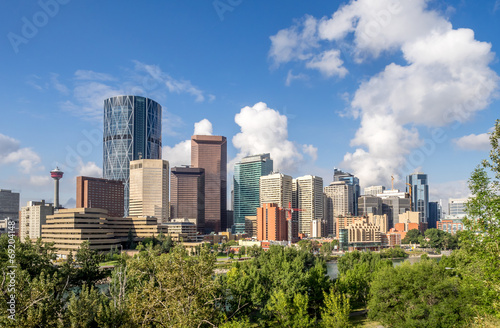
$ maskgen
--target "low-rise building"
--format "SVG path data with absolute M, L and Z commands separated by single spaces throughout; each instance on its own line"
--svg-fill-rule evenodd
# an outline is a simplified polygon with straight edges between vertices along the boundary
M 257 216 L 245 216 L 245 233 L 250 237 L 257 237 Z

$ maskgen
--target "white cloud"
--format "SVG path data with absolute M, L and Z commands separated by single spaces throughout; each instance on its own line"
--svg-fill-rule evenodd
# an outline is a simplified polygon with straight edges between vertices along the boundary
M 470 190 L 468 189 L 468 185 L 466 180 L 458 180 L 456 181 L 452 181 L 441 183 L 434 183 L 430 184 L 429 189 L 429 196 L 431 201 L 437 201 L 441 200 L 442 202 L 443 211 L 448 212 L 448 203 L 450 198 L 466 198 L 471 196 Z
M 293 74 L 291 69 L 290 71 L 289 69 L 285 83 L 286 86 L 290 86 L 291 84 L 294 80 L 307 80 L 308 78 L 308 76 L 304 74 L 300 73 L 296 75 Z
M 53 182 L 52 178 L 47 174 L 48 175 L 34 175 L 30 176 L 30 183 L 32 186 L 41 187 L 46 187 L 50 186 Z
M 309 55 L 301 59 L 307 68 L 318 68 L 327 76 L 342 75 L 343 64 L 340 60 L 338 48 L 346 49 L 344 56 L 352 55 L 355 63 L 361 64 L 367 59 L 378 57 L 382 54 L 401 55 L 405 63 L 389 62 L 384 70 L 362 82 L 353 96 L 348 113 L 360 120 L 360 126 L 350 144 L 357 149 L 344 155 L 342 166 L 356 174 L 364 185 L 378 184 L 387 180 L 391 175 L 401 173 L 402 166 L 408 166 L 407 159 L 417 147 L 421 147 L 424 142 L 419 136 L 419 127 L 442 127 L 454 122 L 464 123 L 471 119 L 475 113 L 486 108 L 495 96 L 499 76 L 489 67 L 494 57 L 489 43 L 476 41 L 472 29 L 454 29 L 448 19 L 436 11 L 428 9 L 426 0 L 379 0 L 353 0 L 340 8 L 329 18 L 323 18 L 316 24 L 317 32 L 309 31 L 307 35 L 314 35 L 318 43 L 301 43 L 308 45 L 300 48 L 300 53 Z M 303 26 L 296 24 L 287 30 L 296 38 L 303 34 Z M 282 56 L 283 61 L 298 60 L 297 56 Z M 328 61 L 329 65 L 323 64 L 323 54 L 331 54 Z
M 313 162 L 317 160 L 317 153 L 318 149 L 312 145 L 303 145 L 302 148 L 303 152 L 311 157 L 311 158 Z
M 20 142 L 17 140 L 7 136 L 0 134 L 0 164 L 15 164 L 22 173 L 29 174 L 34 171 L 43 169 L 43 166 L 39 166 L 41 162 L 40 156 L 34 151 L 30 148 L 20 148 Z
M 88 162 L 84 163 L 84 162 L 80 160 L 80 162 L 76 170 L 77 170 L 76 175 L 79 176 L 97 177 L 98 178 L 102 177 L 103 172 L 102 168 L 98 166 L 95 162 Z
M 168 146 L 164 146 L 162 149 L 162 158 L 169 161 L 170 167 L 174 167 L 184 165 L 191 165 L 191 139 L 180 142 L 172 147 Z M 193 135 L 212 135 L 213 131 L 212 123 L 208 119 L 204 119 L 194 124 L 194 131 Z
M 213 131 L 212 123 L 207 119 L 204 119 L 194 124 L 194 135 L 212 135 Z
M 346 68 L 342 66 L 343 62 L 340 58 L 340 50 L 328 50 L 313 58 L 306 64 L 306 67 L 311 68 L 317 69 L 326 76 L 329 77 L 336 75 L 340 77 L 344 77 L 348 72 Z
M 70 93 L 69 92 L 69 90 L 66 85 L 62 84 L 58 79 L 59 75 L 54 73 L 51 73 L 51 80 L 50 78 L 53 87 L 58 91 L 64 94 Z
M 241 131 L 232 138 L 233 144 L 239 151 L 235 158 L 229 164 L 229 168 L 232 169 L 233 165 L 244 157 L 250 155 L 264 153 L 270 153 L 274 163 L 274 169 L 290 174 L 295 173 L 299 165 L 304 161 L 303 152 L 307 153 L 314 160 L 316 156 L 317 149 L 311 145 L 298 146 L 293 142 L 288 139 L 287 117 L 281 114 L 277 111 L 268 107 L 265 103 L 260 102 L 251 107 L 248 106 L 241 109 L 240 113 L 235 115 L 235 121 L 240 127 Z
M 95 72 L 90 70 L 77 70 L 75 73 L 75 79 L 80 80 L 88 80 L 109 81 L 114 81 L 115 79 L 114 77 L 108 74 L 104 73 Z
M 455 139 L 452 141 L 460 148 L 466 150 L 490 150 L 490 136 L 487 132 L 482 134 L 472 134 Z

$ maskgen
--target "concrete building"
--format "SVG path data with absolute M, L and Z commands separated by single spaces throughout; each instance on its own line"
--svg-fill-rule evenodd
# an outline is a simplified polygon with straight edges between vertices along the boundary
M 76 179 L 76 208 L 98 208 L 107 210 L 109 216 L 124 217 L 124 188 L 123 181 L 113 180 L 82 176 L 78 176 Z
M 362 216 L 366 215 L 370 213 L 374 215 L 381 215 L 382 213 L 383 205 L 382 198 L 376 196 L 364 195 L 359 198 L 358 203 L 358 216 Z
M 437 222 L 437 229 L 447 232 L 451 234 L 455 234 L 459 231 L 465 230 L 464 229 L 463 221 L 462 223 L 463 218 L 455 218 L 453 219 L 445 219 Z
M 103 178 L 111 180 L 121 180 L 124 184 L 124 215 L 128 217 L 129 195 L 129 176 L 130 161 L 142 159 L 162 159 L 162 107 L 156 102 L 148 98 L 137 96 L 128 95 L 126 96 L 116 96 L 104 100 L 103 161 Z
M 169 222 L 161 224 L 165 234 L 171 235 L 173 240 L 180 241 L 195 241 L 197 234 L 197 228 L 194 223 L 187 219 L 182 219 L 178 218 Z
M 410 201 L 409 194 L 405 192 L 401 192 L 398 190 L 387 190 L 383 193 L 376 196 L 382 198 L 382 214 L 386 214 L 388 216 L 389 224 L 389 228 L 394 228 L 395 224 L 399 223 L 399 215 L 405 212 L 410 210 Z
M 407 191 L 409 192 L 411 186 L 411 200 L 412 211 L 420 213 L 420 222 L 424 223 L 428 223 L 429 211 L 429 192 L 428 179 L 427 174 L 421 173 L 414 173 L 407 176 Z
M 272 174 L 265 176 L 260 177 L 260 206 L 266 203 L 272 203 L 277 204 L 278 207 L 283 208 L 289 208 L 292 202 L 292 177 L 281 173 L 272 173 Z
M 286 218 L 286 211 L 282 209 L 276 204 L 264 203 L 261 207 L 257 208 L 257 240 L 262 241 L 287 241 L 288 239 L 287 233 L 288 229 L 288 226 Z
M 385 214 L 381 215 L 374 215 L 370 213 L 365 216 L 339 216 L 335 218 L 336 224 L 336 233 L 338 237 L 341 230 L 347 228 L 349 225 L 361 222 L 362 223 L 368 223 L 374 226 L 379 227 L 379 232 L 384 233 L 388 231 L 388 219 Z
M 297 211 L 293 213 L 298 220 L 299 233 L 302 233 L 308 236 L 312 235 L 312 230 L 311 225 L 313 220 L 319 220 L 320 224 L 324 220 L 323 205 L 323 179 L 320 177 L 308 175 L 301 177 L 292 180 L 292 208 L 300 209 L 303 211 Z
M 130 162 L 130 193 L 129 216 L 153 216 L 157 218 L 159 223 L 168 221 L 169 215 L 169 165 L 168 161 L 159 159 L 141 159 Z
M 457 217 L 455 218 L 467 216 L 465 205 L 468 202 L 469 198 L 465 198 L 455 199 L 450 198 L 449 200 L 448 207 L 448 215 L 451 217 Z
M 389 230 L 388 219 L 387 215 L 383 214 L 379 215 L 375 215 L 371 213 L 368 213 L 365 217 L 367 218 L 367 222 L 373 225 L 378 226 L 381 233 L 387 233 Z
M 213 231 L 217 233 L 221 231 L 226 231 L 227 227 L 227 146 L 226 137 L 221 136 L 195 135 L 191 139 L 191 166 L 195 168 L 203 168 L 205 171 L 205 229 L 209 231 Z
M 352 215 L 358 215 L 357 211 L 358 209 L 358 199 L 361 195 L 359 181 L 359 179 L 350 173 L 344 172 L 338 169 L 334 169 L 333 182 L 337 182 L 342 181 L 346 183 L 347 185 L 352 186 L 352 198 L 350 198 L 352 203 L 353 204 L 349 206 L 352 208 Z
M 56 253 L 65 257 L 71 252 L 76 253 L 78 249 L 84 241 L 88 241 L 91 249 L 105 252 L 120 246 L 120 240 L 115 237 L 114 230 L 108 225 L 107 218 L 107 211 L 103 209 L 85 208 L 76 208 L 74 209 L 60 209 L 56 214 L 46 216 L 46 222 L 42 227 L 42 239 L 44 243 L 54 243 Z
M 203 168 L 181 167 L 175 167 L 171 169 L 171 191 L 170 195 L 171 209 L 171 218 L 186 218 L 195 224 L 198 232 L 203 233 L 205 232 L 205 171 Z
M 129 231 L 132 233 L 133 240 L 137 242 L 152 237 L 158 236 L 160 232 L 166 233 L 165 231 L 159 223 L 157 217 L 145 216 L 141 216 L 137 217 L 108 217 L 105 219 L 108 227 L 112 229 L 116 238 L 123 243 L 128 241 Z
M 244 158 L 234 166 L 233 188 L 234 227 L 235 233 L 243 233 L 245 230 L 245 216 L 256 216 L 256 208 L 260 206 L 260 177 L 271 174 L 273 170 L 273 162 L 269 153 L 249 156 Z
M 0 220 L 8 218 L 12 219 L 16 224 L 16 228 L 19 228 L 19 214 L 20 198 L 20 194 L 12 191 L 4 189 L 0 189 Z M 16 229 L 16 234 L 18 231 Z
M 315 238 L 319 238 L 324 237 L 324 227 L 322 222 L 323 221 L 318 219 L 314 219 L 312 220 L 311 221 L 311 232 L 310 237 Z
M 380 227 L 362 220 L 357 220 L 346 227 L 348 235 L 348 241 L 350 244 L 354 243 L 358 244 L 363 243 L 381 243 L 381 234 Z
M 257 216 L 246 216 L 245 219 L 245 233 L 250 237 L 257 237 Z
M 328 186 L 324 187 L 324 195 L 326 196 L 326 200 L 327 204 L 326 207 L 328 211 L 327 216 L 327 220 L 330 224 L 328 227 L 328 234 L 338 233 L 338 230 L 333 223 L 335 219 L 333 218 L 340 216 L 350 216 L 354 215 L 354 208 L 353 210 L 354 202 L 352 198 L 354 195 L 353 186 L 348 184 L 344 181 L 336 181 L 338 182 L 333 182 Z
M 380 185 L 381 186 L 374 186 L 366 187 L 365 186 L 363 195 L 368 196 L 378 196 L 376 195 L 381 194 L 385 191 L 385 187 Z
M 25 207 L 22 207 L 20 213 L 21 215 L 19 231 L 19 236 L 22 241 L 30 240 L 34 241 L 42 236 L 42 227 L 46 222 L 47 216 L 54 214 L 54 208 L 52 203 L 46 203 L 43 199 L 41 202 L 37 201 L 29 201 Z

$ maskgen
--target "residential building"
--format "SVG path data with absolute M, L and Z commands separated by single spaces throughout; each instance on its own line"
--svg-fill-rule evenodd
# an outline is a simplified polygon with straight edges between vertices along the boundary
M 195 224 L 198 232 L 203 233 L 205 232 L 205 171 L 203 168 L 183 167 L 175 167 L 171 169 L 171 191 L 170 195 L 171 211 L 171 218 L 186 218 Z
M 357 244 L 358 248 L 362 243 L 369 243 L 373 244 L 376 243 L 381 244 L 381 234 L 380 227 L 362 220 L 357 220 L 346 227 L 348 235 L 348 240 L 349 244 Z
M 334 169 L 333 182 L 344 181 L 347 185 L 352 186 L 352 196 L 351 200 L 352 204 L 351 207 L 353 212 L 351 213 L 354 215 L 358 215 L 357 210 L 358 212 L 358 199 L 361 195 L 359 181 L 359 179 L 350 173 L 344 172 L 338 169 Z
M 32 240 L 34 241 L 41 237 L 42 229 L 42 225 L 46 224 L 46 219 L 48 215 L 54 215 L 54 209 L 53 204 L 47 203 L 43 200 L 41 201 L 29 201 L 25 207 L 22 207 L 20 213 L 21 215 L 19 231 L 19 236 L 21 241 Z
M 328 228 L 328 234 L 332 235 L 334 232 L 338 233 L 338 230 L 333 223 L 335 222 L 335 217 L 342 216 L 350 216 L 354 215 L 354 208 L 353 210 L 354 203 L 352 199 L 354 195 L 353 186 L 348 184 L 344 181 L 336 181 L 338 182 L 333 182 L 328 186 L 324 187 L 324 195 L 326 196 L 327 221 L 329 223 Z
M 20 198 L 20 194 L 12 191 L 4 189 L 0 189 L 0 220 L 8 218 L 16 223 L 16 227 L 19 228 L 19 214 Z M 16 233 L 19 231 L 16 229 Z
M 277 204 L 268 203 L 264 203 L 261 207 L 257 208 L 257 240 L 264 241 L 287 241 L 288 239 L 288 226 L 286 218 L 286 211 L 278 206 Z
M 81 176 L 76 177 L 76 208 L 95 208 L 106 209 L 109 216 L 124 217 L 124 186 L 123 181 Z
M 169 216 L 169 204 L 168 200 L 169 192 L 169 165 L 168 161 L 159 159 L 141 159 L 130 162 L 130 183 L 129 216 L 152 216 L 157 218 L 159 223 L 168 221 Z
M 128 217 L 129 197 L 130 161 L 142 159 L 161 159 L 162 141 L 162 107 L 156 102 L 148 98 L 137 96 L 128 95 L 126 96 L 116 96 L 104 100 L 104 122 L 103 141 L 103 178 L 111 180 L 118 180 L 124 182 L 124 215 Z
M 303 233 L 309 236 L 312 234 L 311 224 L 313 220 L 318 220 L 320 225 L 324 218 L 323 211 L 323 179 L 316 176 L 309 175 L 301 177 L 292 180 L 292 208 L 296 208 L 301 210 L 294 212 L 298 220 L 299 233 Z
M 226 231 L 227 227 L 227 144 L 226 137 L 221 136 L 195 135 L 191 139 L 191 166 L 194 168 L 203 168 L 205 171 L 205 229 L 208 231 L 213 231 L 217 233 L 221 231 Z
M 292 203 L 292 177 L 281 173 L 272 173 L 272 174 L 265 176 L 260 177 L 260 207 L 265 203 L 272 203 L 277 204 L 278 207 L 283 208 L 289 208 Z
M 235 233 L 244 233 L 245 229 L 245 216 L 256 216 L 256 208 L 260 206 L 260 177 L 271 174 L 273 170 L 273 162 L 269 153 L 249 156 L 244 158 L 234 166 L 233 189 L 234 229 Z
M 428 179 L 427 174 L 421 173 L 413 173 L 408 176 L 406 181 L 407 185 L 407 190 L 411 195 L 411 201 L 412 211 L 420 213 L 420 222 L 424 223 L 428 223 L 429 211 L 429 192 Z M 410 191 L 411 186 L 411 193 Z
M 385 187 L 385 186 L 378 185 L 380 186 L 372 186 L 366 187 L 365 186 L 363 195 L 368 196 L 378 196 L 376 195 L 381 194 L 386 190 Z
M 378 226 L 381 233 L 385 233 L 390 230 L 389 229 L 388 222 L 388 218 L 386 214 L 374 215 L 373 213 L 369 213 L 365 216 L 367 219 L 366 223 L 367 222 L 373 225 Z

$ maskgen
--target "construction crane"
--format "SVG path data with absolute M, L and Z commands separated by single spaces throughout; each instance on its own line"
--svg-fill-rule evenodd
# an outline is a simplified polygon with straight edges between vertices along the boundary
M 412 207 L 412 185 L 408 183 L 405 184 L 409 186 L 410 205 L 410 209 L 411 211 L 413 210 Z
M 302 209 L 292 208 L 291 203 L 290 201 L 287 208 L 281 208 L 279 209 L 285 210 L 287 214 L 288 232 L 288 240 L 290 246 L 292 242 L 293 220 L 292 216 L 293 212 L 306 211 Z

